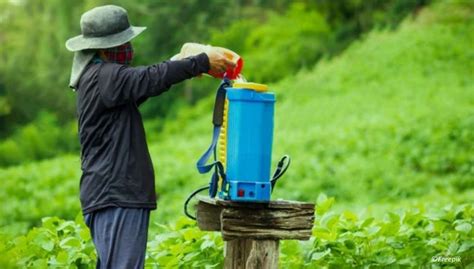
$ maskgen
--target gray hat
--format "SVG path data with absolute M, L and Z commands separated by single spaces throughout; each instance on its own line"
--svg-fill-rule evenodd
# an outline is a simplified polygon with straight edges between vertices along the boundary
M 128 42 L 146 29 L 146 27 L 141 27 L 131 26 L 128 19 L 127 11 L 119 6 L 111 5 L 107 5 L 94 8 L 84 13 L 81 17 L 80 23 L 82 35 L 77 36 L 69 39 L 66 43 L 66 48 L 71 51 L 76 51 L 88 49 L 99 49 L 115 47 Z
M 81 16 L 80 25 L 82 34 L 66 41 L 66 48 L 71 51 L 75 52 L 70 82 L 70 87 L 75 88 L 78 81 L 85 67 L 93 57 L 95 53 L 94 49 L 102 49 L 115 47 L 128 42 L 146 29 L 146 27 L 141 27 L 131 26 L 128 19 L 127 11 L 121 7 L 113 5 L 107 5 L 94 8 L 86 12 Z

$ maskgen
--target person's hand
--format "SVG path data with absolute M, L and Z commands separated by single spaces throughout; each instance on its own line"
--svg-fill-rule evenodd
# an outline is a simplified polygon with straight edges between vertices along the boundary
M 226 71 L 228 67 L 235 68 L 236 64 L 225 57 L 224 54 L 220 53 L 216 51 L 211 51 L 206 53 L 209 59 L 210 68 L 209 72 L 212 73 L 221 73 Z

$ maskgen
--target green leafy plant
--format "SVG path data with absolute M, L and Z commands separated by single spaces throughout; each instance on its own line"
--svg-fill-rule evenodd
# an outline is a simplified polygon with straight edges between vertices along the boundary
M 335 199 L 320 195 L 318 200 L 316 221 L 313 231 L 313 248 L 306 256 L 307 264 L 316 267 L 339 268 L 349 267 L 366 268 L 389 266 L 397 268 L 425 266 L 432 267 L 444 265 L 449 265 L 460 268 L 473 264 L 474 244 L 473 239 L 474 209 L 472 204 L 449 205 L 433 211 L 427 209 L 427 204 L 419 204 L 407 209 L 387 213 L 383 219 L 376 219 L 372 217 L 362 218 L 350 211 L 346 210 L 340 213 L 330 210 Z M 432 259 L 437 256 L 459 257 L 459 263 L 433 263 Z
M 147 268 L 204 268 L 208 269 L 213 268 L 222 268 L 223 264 L 223 241 L 218 233 L 200 231 L 195 222 L 181 217 L 173 226 L 164 226 L 160 225 L 161 228 L 148 244 L 147 253 Z
M 88 228 L 85 225 L 79 215 L 75 221 L 67 221 L 54 217 L 47 217 L 42 219 L 42 226 L 29 231 L 27 235 L 15 238 L 11 243 L 12 247 L 7 252 L 8 257 L 18 266 L 22 268 L 94 268 L 96 256 Z
M 0 259 L 3 265 L 11 267 L 32 268 L 95 268 L 96 254 L 88 229 L 83 222 L 80 214 L 75 221 L 68 221 L 53 217 L 43 218 L 41 227 L 33 228 L 24 236 L 19 236 L 6 243 L 0 243 L 0 249 L 8 255 Z M 159 229 L 155 231 L 156 235 L 149 241 L 146 260 L 146 268 L 222 268 L 223 258 L 222 254 L 223 242 L 219 234 L 200 231 L 193 221 L 181 217 L 174 225 L 159 225 Z
M 414 204 L 408 209 L 389 210 L 382 219 L 363 215 L 346 210 L 340 212 L 333 208 L 336 199 L 320 194 L 317 202 L 315 224 L 310 242 L 301 244 L 296 241 L 283 242 L 281 252 L 280 263 L 283 268 L 375 268 L 389 266 L 397 268 L 425 266 L 432 267 L 447 265 L 460 268 L 473 264 L 474 244 L 472 239 L 474 235 L 474 208 L 472 204 L 450 205 L 432 210 L 427 208 L 428 204 Z M 0 249 L 6 252 L 9 260 L 2 261 L 7 264 L 19 266 L 23 268 L 46 268 L 50 267 L 73 268 L 93 268 L 96 257 L 89 233 L 80 216 L 74 221 L 67 221 L 54 217 L 43 218 L 41 227 L 32 229 L 27 235 L 17 237 L 5 245 L 0 245 Z M 146 262 L 146 268 L 221 268 L 223 264 L 223 242 L 219 233 L 200 231 L 194 222 L 181 217 L 174 225 L 159 225 L 148 244 Z M 453 263 L 435 261 L 435 257 L 459 257 L 459 262 Z
M 405 20 L 396 32 L 381 30 L 373 31 L 362 41 L 354 43 L 339 57 L 318 63 L 313 69 L 290 75 L 270 88 L 276 95 L 274 161 L 285 152 L 293 156 L 292 167 L 277 185 L 272 197 L 318 202 L 317 215 L 312 241 L 304 243 L 282 242 L 281 263 L 283 268 L 331 267 L 342 268 L 353 266 L 370 268 L 391 267 L 467 267 L 472 261 L 472 212 L 474 175 L 473 164 L 474 149 L 472 145 L 474 96 L 472 40 L 474 36 L 474 23 L 471 9 L 450 2 L 437 4 L 420 12 L 416 20 Z M 83 224 L 54 218 L 41 221 L 44 215 L 72 219 L 79 210 L 78 189 L 80 174 L 79 156 L 67 156 L 0 169 L 0 202 L 3 206 L 0 212 L 0 251 L 9 253 L 0 257 L 0 264 L 18 264 L 23 267 L 56 266 L 58 261 L 65 261 L 61 241 L 72 238 L 67 261 L 69 266 L 77 266 L 88 260 L 91 267 L 95 260 L 90 241 L 81 238 L 80 233 L 85 233 Z M 219 267 L 222 263 L 222 241 L 217 234 L 200 232 L 192 223 L 178 218 L 184 198 L 194 188 L 207 183 L 208 178 L 197 174 L 193 165 L 198 155 L 209 144 L 213 98 L 209 98 L 176 113 L 176 119 L 147 125 L 161 130 L 154 143 L 150 143 L 150 152 L 155 164 L 157 191 L 160 195 L 159 209 L 152 214 L 152 223 L 165 223 L 151 226 L 147 262 L 148 268 L 175 267 Z M 23 137 L 28 138 L 32 147 L 48 151 L 48 147 L 35 144 L 37 134 L 46 130 L 31 128 Z M 434 257 L 460 256 L 462 262 L 449 264 L 430 260 Z M 14 138 L 4 152 L 13 156 L 19 147 Z M 59 229 L 64 223 L 67 233 Z M 287 56 L 283 53 L 277 53 L 282 59 Z M 79 260 L 79 252 L 86 255 Z M 326 192 L 329 197 L 317 195 Z

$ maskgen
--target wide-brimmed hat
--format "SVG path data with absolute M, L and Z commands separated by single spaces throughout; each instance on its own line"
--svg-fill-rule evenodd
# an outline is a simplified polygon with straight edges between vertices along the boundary
M 95 49 L 104 49 L 118 46 L 128 42 L 145 30 L 147 27 L 139 27 L 130 25 L 127 12 L 124 8 L 113 5 L 107 5 L 94 8 L 86 12 L 81 16 L 80 25 L 82 34 L 66 41 L 66 48 L 71 51 L 75 52 L 72 67 L 69 86 L 72 88 L 76 88 L 78 82 L 85 68 L 95 55 Z
M 80 25 L 82 34 L 66 41 L 66 48 L 71 51 L 77 51 L 89 49 L 103 49 L 118 46 L 129 41 L 138 35 L 146 29 L 146 27 L 139 27 L 130 25 L 127 12 L 124 8 L 113 5 L 107 5 L 94 8 L 86 12 L 81 16 Z

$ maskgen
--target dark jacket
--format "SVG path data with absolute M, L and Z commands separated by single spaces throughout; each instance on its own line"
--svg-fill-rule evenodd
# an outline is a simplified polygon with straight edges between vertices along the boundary
M 77 110 L 79 126 L 79 135 L 81 147 L 81 160 L 82 176 L 80 182 L 80 197 L 83 215 L 109 206 L 156 209 L 156 200 L 153 165 L 148 151 L 142 119 L 137 106 L 149 97 L 156 96 L 169 89 L 172 85 L 200 74 L 209 71 L 209 60 L 206 54 L 201 54 L 196 56 L 177 61 L 169 61 L 158 64 L 142 67 L 131 67 L 110 63 L 91 63 L 82 75 L 77 88 Z

